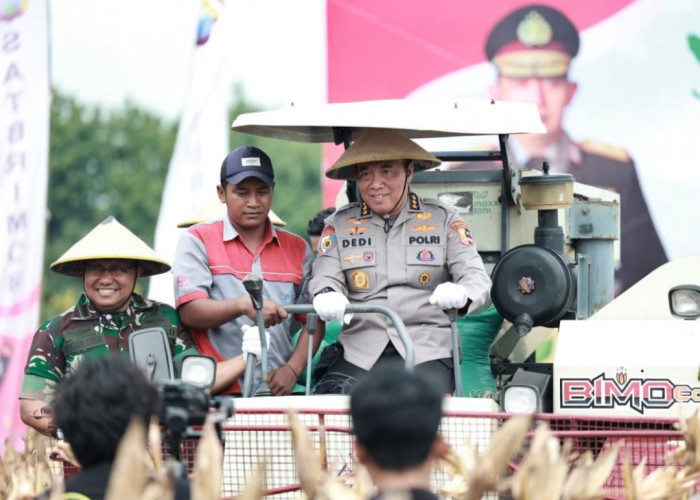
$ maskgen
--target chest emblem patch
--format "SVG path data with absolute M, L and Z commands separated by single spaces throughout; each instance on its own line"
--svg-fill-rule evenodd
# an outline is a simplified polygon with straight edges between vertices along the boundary
M 347 262 L 354 263 L 361 260 L 365 262 L 372 262 L 374 258 L 373 252 L 366 252 L 359 254 L 353 254 L 348 256 L 342 257 L 342 260 Z
M 360 270 L 357 270 L 351 273 L 351 280 L 354 285 L 356 289 L 368 289 L 370 285 L 369 276 L 364 272 Z
M 424 249 L 418 253 L 416 257 L 418 261 L 423 262 L 431 262 L 435 260 L 435 258 L 432 252 L 427 249 Z
M 352 227 L 344 228 L 345 231 L 348 232 L 353 235 L 357 235 L 362 234 L 369 229 L 369 226 L 355 226 L 357 227 Z
M 423 224 L 423 225 L 411 227 L 411 231 L 418 232 L 429 232 L 434 231 L 438 229 L 438 226 L 436 225 Z

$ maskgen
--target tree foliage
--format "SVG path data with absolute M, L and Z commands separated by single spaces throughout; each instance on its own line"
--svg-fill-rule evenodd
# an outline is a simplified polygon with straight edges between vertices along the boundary
M 52 104 L 48 194 L 49 221 L 47 226 L 41 318 L 46 320 L 72 306 L 82 289 L 82 280 L 68 278 L 50 271 L 48 266 L 107 216 L 113 215 L 147 243 L 153 245 L 162 192 L 177 133 L 177 125 L 148 112 L 129 102 L 119 109 L 108 113 L 98 108 L 86 106 L 74 98 L 55 90 Z M 273 210 L 287 222 L 287 229 L 304 236 L 307 222 L 321 207 L 320 178 L 320 146 L 268 139 L 231 132 L 231 148 L 246 143 L 260 147 L 271 156 L 276 173 L 276 185 Z M 230 113 L 231 120 L 240 113 L 260 110 L 248 102 L 237 88 Z M 147 281 L 141 280 L 140 287 Z

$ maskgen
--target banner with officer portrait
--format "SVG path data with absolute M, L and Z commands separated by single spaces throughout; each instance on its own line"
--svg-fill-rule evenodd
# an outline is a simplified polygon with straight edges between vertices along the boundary
M 511 93 L 511 100 L 537 100 L 545 123 L 560 114 L 563 157 L 579 165 L 598 165 L 578 171 L 581 182 L 636 192 L 620 195 L 628 200 L 622 224 L 638 232 L 622 240 L 623 251 L 669 259 L 696 253 L 700 247 L 700 233 L 684 226 L 695 209 L 694 195 L 700 182 L 700 171 L 692 160 L 695 137 L 700 129 L 700 7 L 696 1 L 659 2 L 655 0 L 550 0 L 536 4 L 560 13 L 572 25 L 577 45 L 575 53 L 565 23 L 543 11 L 528 9 L 513 18 L 495 34 L 495 28 L 514 12 L 536 3 L 518 0 L 495 0 L 491 2 L 431 2 L 427 0 L 388 1 L 358 0 L 351 2 L 328 0 L 328 102 L 402 98 L 493 98 L 500 75 L 524 79 L 536 64 L 541 68 L 536 76 L 549 86 L 561 75 L 570 84 L 559 97 L 562 105 L 547 111 L 533 89 Z M 342 183 L 324 177 L 324 206 L 334 205 Z M 328 145 L 324 151 L 324 169 L 339 156 L 339 148 Z M 522 75 L 505 61 L 529 64 Z M 525 46 L 541 49 L 538 53 L 523 50 Z M 647 215 L 646 229 L 638 229 Z M 519 154 L 508 155 L 517 163 Z

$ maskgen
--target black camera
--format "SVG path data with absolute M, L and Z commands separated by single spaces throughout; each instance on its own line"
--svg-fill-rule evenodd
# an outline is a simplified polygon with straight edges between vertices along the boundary
M 195 355 L 185 357 L 181 362 L 179 379 L 175 378 L 174 366 L 167 335 L 163 328 L 155 327 L 138 330 L 132 333 L 129 338 L 130 353 L 132 361 L 142 368 L 159 389 L 161 400 L 159 419 L 167 443 L 168 453 L 181 462 L 181 444 L 183 439 L 196 441 L 201 435 L 201 429 L 207 417 L 213 418 L 218 437 L 222 440 L 222 423 L 234 414 L 232 399 L 228 397 L 211 397 L 209 390 L 214 383 L 216 371 L 216 361 L 209 356 Z
M 162 406 L 160 414 L 160 423 L 167 430 L 185 435 L 190 427 L 202 425 L 213 404 L 206 390 L 180 380 L 162 382 L 158 384 L 161 395 Z

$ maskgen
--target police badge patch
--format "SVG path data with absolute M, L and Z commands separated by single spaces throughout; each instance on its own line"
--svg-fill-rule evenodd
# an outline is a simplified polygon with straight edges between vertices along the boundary
M 352 272 L 350 277 L 351 277 L 352 282 L 356 289 L 365 289 L 369 288 L 370 283 L 369 282 L 369 276 L 364 272 L 359 270 L 355 270 L 357 271 Z
M 468 228 L 465 222 L 461 220 L 459 220 L 450 224 L 450 228 L 457 232 L 459 237 L 459 241 L 466 246 L 470 246 L 474 244 L 474 241 Z
M 323 254 L 327 253 L 335 247 L 337 243 L 337 239 L 334 227 L 332 226 L 326 226 L 323 231 L 321 235 L 320 250 Z

